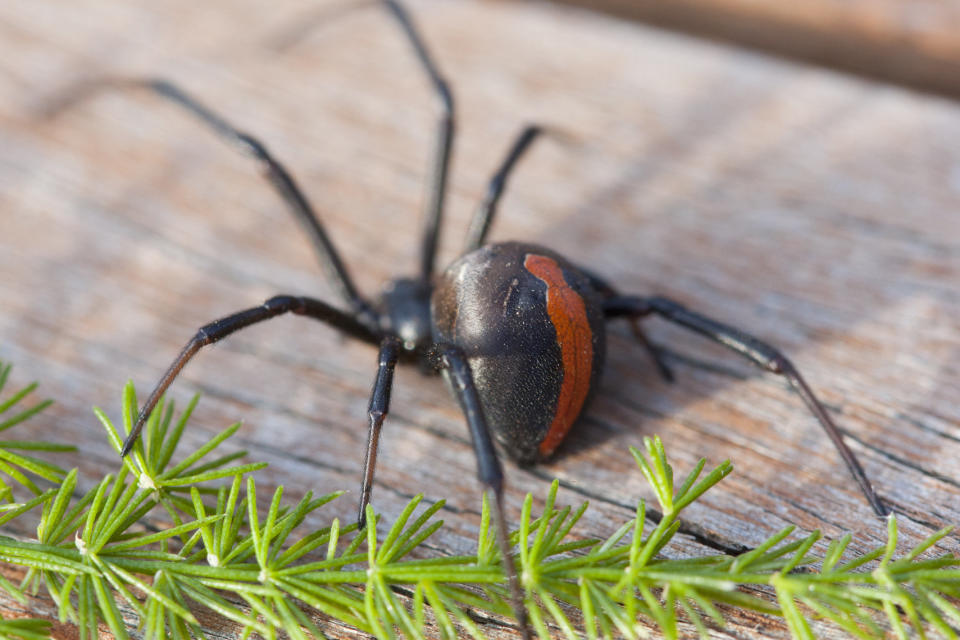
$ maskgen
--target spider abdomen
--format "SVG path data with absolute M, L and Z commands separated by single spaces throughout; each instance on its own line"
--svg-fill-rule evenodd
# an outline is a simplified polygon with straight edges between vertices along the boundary
M 605 328 L 600 296 L 587 276 L 559 254 L 535 245 L 511 242 L 489 245 L 467 254 L 449 266 L 436 283 L 431 302 L 433 341 L 459 346 L 467 357 L 488 423 L 507 454 L 522 462 L 533 462 L 554 452 L 582 411 L 601 372 L 605 353 Z

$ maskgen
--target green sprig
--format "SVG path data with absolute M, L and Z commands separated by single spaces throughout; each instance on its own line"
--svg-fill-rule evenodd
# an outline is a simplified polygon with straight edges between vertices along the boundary
M 44 493 L 32 476 L 54 483 L 61 481 L 67 472 L 53 464 L 23 452 L 63 452 L 76 450 L 71 446 L 36 441 L 4 440 L 0 442 L 0 473 L 27 489 L 37 496 Z M 54 400 L 48 399 L 24 406 L 38 386 L 36 382 L 29 384 L 3 399 L 5 389 L 13 366 L 0 361 L 0 432 L 6 431 L 29 420 L 51 405 Z M 8 481 L 0 475 L 0 500 L 7 502 L 7 508 L 18 508 L 14 501 L 14 492 Z
M 214 454 L 236 430 L 235 424 L 177 463 L 176 449 L 197 398 L 178 417 L 171 403 L 157 405 L 131 458 L 80 496 L 76 496 L 77 471 L 56 475 L 58 486 L 0 512 L 0 524 L 40 507 L 36 540 L 0 539 L 0 560 L 27 568 L 27 577 L 19 588 L 0 578 L 0 586 L 17 598 L 44 588 L 58 606 L 60 620 L 77 624 L 81 638 L 93 638 L 103 623 L 119 638 L 128 637 L 128 624 L 138 624 L 147 638 L 189 638 L 203 634 L 194 612 L 205 607 L 235 624 L 243 637 L 323 637 L 317 618 L 337 621 L 382 638 L 424 638 L 431 623 L 441 638 L 484 637 L 477 613 L 509 617 L 511 610 L 488 503 L 484 495 L 476 552 L 467 556 L 415 558 L 410 554 L 444 525 L 436 516 L 444 503 L 425 505 L 417 495 L 388 527 L 369 506 L 366 531 L 336 521 L 316 529 L 317 512 L 340 493 L 286 503 L 282 487 L 261 498 L 252 473 L 264 464 L 233 464 L 243 453 Z M 705 473 L 703 460 L 677 485 L 662 442 L 656 437 L 632 454 L 655 494 L 660 517 L 641 500 L 632 518 L 604 539 L 578 539 L 571 535 L 589 505 L 558 506 L 556 480 L 547 492 L 542 515 L 536 515 L 529 495 L 511 539 L 533 630 L 541 637 L 640 638 L 656 627 L 665 638 L 678 638 L 683 622 L 692 625 L 703 638 L 725 622 L 723 611 L 735 606 L 783 618 L 795 638 L 813 638 L 811 620 L 828 620 L 855 637 L 870 638 L 889 632 L 904 638 L 931 630 L 954 639 L 960 622 L 960 559 L 953 555 L 926 556 L 950 530 L 944 528 L 898 558 L 896 519 L 889 518 L 887 545 L 848 560 L 849 535 L 830 543 L 822 557 L 813 554 L 819 531 L 796 539 L 790 526 L 744 554 L 675 559 L 661 556 L 678 531 L 683 510 L 733 471 L 728 461 Z M 2 637 L 44 638 L 49 629 L 38 621 L 16 621 L 20 626 L 0 628 Z M 125 433 L 129 433 L 138 407 L 132 385 L 124 389 L 121 411 Z M 96 411 L 117 451 L 123 437 L 103 411 Z M 143 531 L 140 521 L 165 514 L 171 524 L 158 531 Z M 752 594 L 758 586 L 774 590 L 773 601 Z M 1 384 L 10 368 L 0 369 Z
M 34 619 L 14 619 L 12 620 L 0 620 L 0 638 L 7 640 L 44 640 L 50 637 L 51 624 L 48 620 Z

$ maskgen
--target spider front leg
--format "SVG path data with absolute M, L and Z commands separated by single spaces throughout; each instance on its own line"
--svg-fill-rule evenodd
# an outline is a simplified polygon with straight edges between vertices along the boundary
M 54 114 L 104 90 L 142 89 L 147 90 L 184 110 L 227 143 L 256 160 L 266 178 L 307 233 L 329 280 L 345 303 L 357 314 L 363 315 L 372 320 L 373 314 L 368 303 L 358 291 L 349 273 L 310 202 L 287 169 L 258 138 L 241 130 L 174 83 L 158 78 L 130 78 L 108 77 L 82 83 L 66 93 L 49 111 Z
M 477 461 L 478 477 L 485 490 L 492 496 L 494 522 L 504 570 L 508 580 L 513 610 L 524 640 L 531 638 L 523 596 L 513 560 L 512 547 L 510 543 L 503 504 L 503 473 L 490 430 L 483 412 L 473 376 L 466 357 L 460 348 L 450 345 L 439 345 L 440 366 L 448 372 L 452 388 L 465 415 Z
M 279 295 L 265 301 L 262 305 L 237 312 L 201 327 L 185 346 L 152 391 L 140 412 L 134 427 L 123 444 L 121 455 L 126 456 L 132 450 L 147 419 L 169 386 L 186 365 L 202 348 L 244 328 L 288 312 L 306 316 L 326 323 L 353 337 L 375 344 L 379 341 L 379 335 L 355 316 L 344 312 L 314 298 L 285 295 Z
M 755 337 L 705 316 L 689 310 L 680 304 L 662 297 L 644 297 L 625 296 L 608 298 L 604 303 L 604 311 L 607 317 L 639 318 L 654 313 L 670 321 L 702 335 L 731 349 L 765 370 L 783 376 L 800 396 L 826 432 L 843 459 L 851 474 L 874 511 L 880 516 L 886 516 L 888 511 L 874 491 L 858 460 L 842 439 L 842 435 L 817 397 L 792 363 L 775 348 Z
M 364 529 L 366 522 L 366 507 L 370 500 L 382 425 L 388 412 L 394 372 L 400 349 L 400 339 L 395 336 L 387 336 L 381 340 L 378 361 L 378 372 L 374 384 L 368 409 L 369 425 L 368 438 L 365 457 L 358 517 L 359 528 Z
M 447 189 L 447 179 L 455 130 L 455 111 L 453 94 L 434 61 L 413 22 L 402 5 L 394 0 L 384 0 L 384 4 L 394 18 L 413 49 L 418 62 L 427 76 L 441 107 L 441 112 L 437 125 L 437 137 L 431 164 L 428 198 L 425 209 L 425 224 L 422 235 L 420 277 L 427 282 L 432 279 Z
M 519 161 L 536 138 L 544 132 L 544 128 L 538 125 L 531 124 L 524 127 L 515 139 L 500 166 L 489 181 L 485 196 L 476 210 L 470 224 L 463 253 L 471 252 L 479 248 L 486 242 L 486 238 L 496 213 L 498 204 L 505 188 L 508 179 Z

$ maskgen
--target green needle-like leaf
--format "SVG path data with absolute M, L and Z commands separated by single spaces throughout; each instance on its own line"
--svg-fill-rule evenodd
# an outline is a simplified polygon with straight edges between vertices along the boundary
M 51 627 L 51 622 L 46 620 L 23 618 L 24 619 L 6 620 L 0 620 L 0 638 L 12 640 L 45 640 L 50 637 Z
M 0 560 L 28 569 L 21 588 L 0 577 L 0 587 L 22 600 L 25 590 L 47 589 L 63 620 L 77 624 L 80 638 L 95 638 L 101 624 L 122 639 L 128 632 L 117 602 L 124 599 L 148 638 L 189 638 L 203 632 L 193 613 L 204 608 L 241 626 L 243 637 L 322 637 L 313 617 L 321 614 L 381 638 L 423 638 L 431 618 L 441 638 L 484 637 L 474 614 L 513 617 L 487 497 L 484 492 L 475 554 L 439 558 L 421 545 L 441 527 L 442 500 L 422 509 L 423 496 L 412 498 L 391 525 L 378 528 L 378 516 L 368 504 L 367 527 L 308 524 L 324 517 L 318 511 L 340 493 L 286 503 L 282 486 L 273 490 L 268 504 L 258 504 L 254 474 L 262 463 L 237 463 L 243 452 L 214 453 L 239 427 L 231 426 L 171 467 L 196 397 L 178 418 L 172 403 L 161 402 L 149 418 L 133 457 L 77 497 L 78 471 L 65 473 L 32 453 L 63 450 L 56 444 L 0 440 L 0 468 L 13 482 L 0 482 L 0 497 L 12 501 L 14 487 L 37 492 L 28 502 L 0 505 L 0 525 L 40 506 L 36 541 L 0 538 Z M 928 554 L 951 530 L 943 528 L 898 557 L 896 519 L 889 519 L 887 544 L 849 559 L 850 536 L 830 542 L 819 560 L 813 551 L 820 532 L 794 537 L 790 526 L 738 557 L 719 555 L 675 559 L 661 557 L 679 530 L 684 509 L 733 471 L 728 461 L 708 471 L 702 460 L 677 484 L 662 441 L 653 437 L 632 454 L 658 499 L 656 505 L 639 501 L 633 516 L 602 539 L 585 538 L 575 531 L 587 508 L 559 505 L 559 483 L 552 483 L 545 496 L 543 514 L 533 514 L 533 496 L 527 496 L 512 537 L 532 630 L 543 637 L 634 638 L 655 634 L 675 639 L 686 622 L 707 638 L 710 626 L 723 626 L 725 612 L 737 607 L 782 617 L 795 638 L 813 638 L 811 619 L 828 621 L 854 637 L 922 637 L 928 632 L 955 639 L 960 625 L 960 557 Z M 33 623 L 10 627 L 0 621 L 0 637 L 42 638 L 49 628 Z M 129 432 L 138 410 L 133 386 L 126 386 L 122 398 L 123 431 Z M 0 400 L 0 413 L 22 407 L 34 386 Z M 116 449 L 123 439 L 104 412 L 96 412 Z M 0 394 L 9 377 L 10 366 L 0 366 Z M 144 532 L 139 521 L 170 523 Z M 57 487 L 40 492 L 37 482 L 53 482 Z M 230 484 L 212 488 L 204 485 L 226 478 Z M 774 597 L 752 595 L 773 589 Z
M 44 493 L 31 476 L 53 483 L 59 483 L 66 473 L 63 469 L 49 462 L 36 457 L 15 452 L 15 450 L 24 451 L 56 452 L 73 451 L 74 447 L 65 445 L 42 442 L 17 440 L 0 440 L 0 472 L 35 495 L 39 496 Z M 0 362 L 0 432 L 11 429 L 31 419 L 51 405 L 53 401 L 48 399 L 38 402 L 27 408 L 22 407 L 39 385 L 35 382 L 29 384 L 5 398 L 3 392 L 8 382 L 12 369 L 11 365 Z M 0 476 L 0 500 L 11 503 L 15 501 L 13 488 Z

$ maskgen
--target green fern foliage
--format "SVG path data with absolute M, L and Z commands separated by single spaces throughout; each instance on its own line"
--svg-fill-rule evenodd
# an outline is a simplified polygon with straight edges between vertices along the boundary
M 121 639 L 137 626 L 147 638 L 190 638 L 203 636 L 196 614 L 205 608 L 233 623 L 241 637 L 323 638 L 322 624 L 345 624 L 380 638 L 426 638 L 428 629 L 443 638 L 485 637 L 476 613 L 510 618 L 509 596 L 485 498 L 475 554 L 424 558 L 410 555 L 444 525 L 437 516 L 444 502 L 427 505 L 417 495 L 392 524 L 383 522 L 370 507 L 365 531 L 335 520 L 319 529 L 309 524 L 324 519 L 316 513 L 340 493 L 285 501 L 282 486 L 264 497 L 252 474 L 264 464 L 234 464 L 245 452 L 217 452 L 238 427 L 233 425 L 178 461 L 177 447 L 197 398 L 179 416 L 171 402 L 157 406 L 132 454 L 87 491 L 78 493 L 76 469 L 66 474 L 42 463 L 16 464 L 22 470 L 43 469 L 57 486 L 46 491 L 22 482 L 35 496 L 26 503 L 10 505 L 0 524 L 31 510 L 41 512 L 35 540 L 0 537 L 0 560 L 28 569 L 20 587 L 0 578 L 0 587 L 17 597 L 43 590 L 55 601 L 62 621 L 76 624 L 81 638 L 96 638 L 101 624 Z M 905 639 L 933 631 L 954 639 L 960 626 L 960 557 L 930 553 L 949 530 L 945 528 L 898 558 L 896 519 L 889 518 L 888 544 L 860 557 L 848 558 L 849 536 L 831 542 L 821 557 L 812 552 L 820 533 L 796 537 L 792 527 L 776 533 L 758 547 L 739 556 L 663 557 L 679 528 L 682 511 L 733 471 L 728 461 L 707 472 L 703 460 L 677 484 L 661 441 L 654 437 L 632 455 L 656 495 L 658 518 L 640 501 L 632 518 L 601 539 L 581 539 L 573 533 L 589 505 L 559 506 L 557 481 L 548 489 L 542 514 L 534 514 L 532 497 L 528 495 L 511 540 L 533 631 L 541 637 L 642 638 L 655 630 L 667 638 L 679 638 L 682 629 L 692 627 L 703 637 L 724 624 L 724 612 L 740 607 L 784 618 L 795 638 L 813 638 L 811 620 L 828 620 L 854 637 L 871 638 L 890 633 Z M 0 626 L 0 637 L 44 638 L 49 628 L 39 621 L 14 621 Z M 121 404 L 123 434 L 129 433 L 138 408 L 133 386 L 126 385 Z M 103 411 L 96 410 L 112 445 L 119 452 L 122 435 Z M 142 522 L 168 521 L 164 529 L 145 528 Z M 754 595 L 760 588 L 776 594 L 770 600 Z
M 49 621 L 37 619 L 14 619 L 12 620 L 0 620 L 0 637 L 4 640 L 45 640 L 50 637 L 51 624 Z
M 43 493 L 36 483 L 37 479 L 42 479 L 52 483 L 57 483 L 62 480 L 66 472 L 55 465 L 36 457 L 34 452 L 55 452 L 72 451 L 74 447 L 35 441 L 13 440 L 1 440 L 0 445 L 0 501 L 8 503 L 0 507 L 0 513 L 16 511 L 13 492 L 10 481 L 25 487 L 37 497 Z M 0 433 L 4 433 L 30 419 L 51 405 L 53 401 L 49 399 L 27 405 L 38 384 L 34 382 L 6 397 L 5 389 L 13 366 L 0 361 Z

